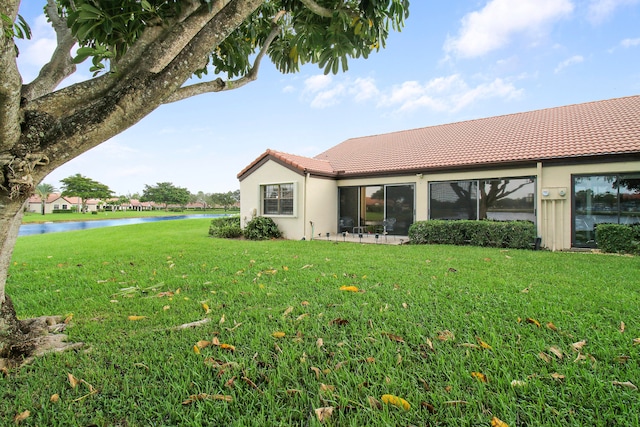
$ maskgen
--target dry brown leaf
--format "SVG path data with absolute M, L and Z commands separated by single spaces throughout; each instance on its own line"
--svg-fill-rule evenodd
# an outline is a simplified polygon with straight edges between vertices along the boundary
M 334 410 L 334 407 L 323 407 L 315 409 L 314 410 L 319 422 L 324 422 L 328 420 L 331 416 Z
M 374 409 L 382 409 L 382 404 L 377 399 L 372 396 L 369 396 L 367 397 L 370 407 Z
M 73 318 L 73 314 L 69 314 L 64 320 L 63 323 L 66 324 L 70 323 L 70 322 L 72 319 Z
M 305 313 L 300 315 L 294 320 L 299 321 L 309 316 L 309 313 Z
M 540 352 L 538 355 L 539 358 L 543 360 L 543 361 L 547 363 L 551 363 L 552 360 L 550 356 L 547 354 L 543 352 Z
M 526 386 L 526 382 L 521 380 L 512 380 L 511 382 L 511 386 L 514 387 L 522 387 Z
M 224 343 L 220 345 L 220 348 L 231 352 L 235 351 L 235 346 L 228 344 Z
M 288 395 L 292 395 L 301 394 L 302 392 L 301 390 L 297 389 L 287 389 L 286 392 Z
M 220 346 L 220 342 L 218 338 L 215 336 L 214 336 L 211 341 L 211 345 L 218 346 Z
M 540 322 L 537 320 L 533 318 L 527 318 L 526 321 L 528 323 L 533 324 L 537 327 L 540 328 L 541 326 Z
M 223 313 L 219 321 L 219 323 L 220 325 L 224 323 L 225 323 L 226 319 L 224 314 Z
M 74 376 L 70 373 L 68 373 L 67 376 L 68 376 L 68 380 L 72 388 L 75 388 L 81 381 L 79 380 Z
M 348 363 L 348 361 L 341 361 L 343 362 L 339 362 L 335 365 L 334 370 L 338 370 L 342 368 L 342 367 Z
M 491 427 L 509 427 L 508 424 L 507 424 L 498 418 L 494 416 L 491 420 Z
M 308 306 L 310 303 L 307 301 L 302 301 L 301 304 L 303 306 Z
M 633 345 L 640 345 L 640 338 L 634 338 L 633 341 Z
M 612 385 L 627 388 L 635 391 L 639 390 L 637 389 L 639 388 L 629 381 L 622 382 L 616 381 L 612 381 Z
M 51 395 L 50 400 L 51 403 L 56 403 L 58 402 L 60 397 L 58 393 Z
M 316 346 L 319 348 L 323 346 L 323 340 L 322 338 L 318 338 L 316 342 Z
M 14 416 L 14 420 L 13 418 L 15 424 L 18 424 L 26 419 L 30 416 L 30 411 L 28 410 L 26 410 Z
M 201 355 L 200 348 L 196 345 L 194 345 L 193 348 L 194 353 L 199 355 L 200 353 Z
M 387 336 L 390 340 L 402 343 L 405 343 L 404 339 L 400 336 L 388 333 L 383 333 L 383 335 Z
M 211 345 L 211 341 L 201 340 L 197 342 L 196 345 L 197 348 L 202 349 L 206 347 Z
M 586 340 L 581 340 L 583 341 L 576 342 L 572 344 L 571 345 L 574 350 L 579 352 L 584 346 L 587 343 Z
M 422 401 L 421 404 L 422 407 L 427 409 L 431 414 L 435 414 L 436 412 L 435 406 L 430 403 Z
M 318 368 L 313 366 L 309 368 L 315 373 L 316 377 L 316 379 L 318 379 L 320 378 L 321 370 Z
M 146 318 L 146 316 L 134 315 L 130 315 L 129 317 L 128 315 L 128 320 L 132 321 L 136 321 L 141 320 Z
M 565 378 L 565 376 L 556 372 L 553 373 L 549 375 L 556 380 L 564 380 Z
M 321 383 L 319 388 L 320 392 L 331 392 L 335 391 L 335 386 L 331 385 L 326 385 L 328 384 Z
M 234 375 L 233 377 L 226 381 L 225 383 L 225 387 L 229 388 L 233 388 L 236 377 Z
M 563 354 L 562 350 L 555 346 L 553 346 L 549 348 L 549 351 L 554 354 L 557 358 L 562 360 L 563 358 Z
M 354 292 L 359 292 L 359 289 L 355 286 L 341 286 L 340 289 L 341 291 Z
M 210 309 L 207 303 L 203 302 L 202 304 L 201 302 L 201 305 L 206 314 L 210 313 L 211 310 Z
M 450 331 L 449 330 L 446 330 L 438 332 L 438 339 L 441 341 L 454 340 L 455 338 L 454 334 Z
M 477 349 L 480 349 L 481 347 L 475 344 L 471 343 L 463 343 L 459 345 L 462 347 Z
M 432 352 L 435 352 L 435 350 L 432 342 L 428 337 L 426 340 L 426 343 Z
M 397 356 L 397 365 L 400 365 L 402 362 L 402 356 L 403 355 L 399 354 Z
M 625 329 L 625 324 L 622 320 L 620 323 L 619 331 L 620 333 L 624 333 Z
M 264 394 L 259 388 L 252 380 L 245 376 L 244 375 L 241 379 L 246 383 L 258 391 L 259 393 Z
M 556 326 L 551 322 L 548 322 L 546 325 L 548 329 L 555 331 L 557 331 L 558 330 Z
M 617 357 L 616 358 L 615 356 L 614 361 L 618 363 L 623 364 L 630 360 L 631 359 L 630 356 L 622 355 Z
M 286 334 L 284 332 L 276 331 L 278 332 L 273 332 L 272 335 L 275 338 L 281 338 L 285 337 Z
M 294 309 L 294 307 L 292 306 L 288 306 L 290 307 L 287 307 L 283 313 L 283 317 L 285 317 L 291 313 Z

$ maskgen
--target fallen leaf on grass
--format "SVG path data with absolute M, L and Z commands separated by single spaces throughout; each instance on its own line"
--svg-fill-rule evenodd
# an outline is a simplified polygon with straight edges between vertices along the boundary
M 228 344 L 223 343 L 223 344 L 220 345 L 220 348 L 226 350 L 231 351 L 231 352 L 235 351 L 235 346 Z
M 30 411 L 28 410 L 26 410 L 14 416 L 14 423 L 17 424 L 18 424 L 29 417 L 30 415 Z
M 314 410 L 319 422 L 323 422 L 328 420 L 331 416 L 334 410 L 334 407 L 323 407 L 315 409 Z
M 68 376 L 68 380 L 72 388 L 75 388 L 81 381 L 76 378 L 75 376 L 70 373 L 68 373 L 67 376 Z
M 552 378 L 556 380 L 564 380 L 565 378 L 565 376 L 561 374 L 555 372 L 550 375 L 551 377 Z
M 323 346 L 323 340 L 322 338 L 318 338 L 316 342 L 316 346 L 319 348 Z
M 202 349 L 206 347 L 211 345 L 212 343 L 209 341 L 203 340 L 199 340 L 195 345 L 198 349 Z
M 622 382 L 616 381 L 612 381 L 612 385 L 627 388 L 635 391 L 639 390 L 637 389 L 639 388 L 629 381 Z
M 245 376 L 243 376 L 242 379 L 246 383 L 255 389 L 261 394 L 264 394 L 262 390 L 259 389 L 259 388 L 252 380 Z
M 282 317 L 285 317 L 291 313 L 294 309 L 294 307 L 292 306 L 288 306 L 283 313 Z
M 359 292 L 359 289 L 355 286 L 341 286 L 340 289 L 342 291 L 355 292 Z
M 640 338 L 634 338 L 633 341 L 633 345 L 640 345 Z
M 586 340 L 581 340 L 583 341 L 576 342 L 572 344 L 571 345 L 574 350 L 579 352 L 582 348 L 587 343 Z
M 207 315 L 211 311 L 207 303 L 203 302 L 202 304 L 201 302 L 201 306 Z
M 189 398 L 182 402 L 182 405 L 188 405 L 196 401 L 207 400 L 219 400 L 229 402 L 233 400 L 232 396 L 228 395 L 215 394 L 211 395 L 204 393 L 194 395 L 190 395 Z
M 537 327 L 540 328 L 541 326 L 540 322 L 537 320 L 533 318 L 527 318 L 526 321 L 528 323 L 533 324 Z
M 51 403 L 57 403 L 59 400 L 59 394 L 56 393 L 56 394 L 51 395 L 50 400 Z
M 552 360 L 550 356 L 547 354 L 543 352 L 540 352 L 538 355 L 539 358 L 543 360 L 543 361 L 547 363 L 551 363 Z
M 134 315 L 130 315 L 129 317 L 128 315 L 128 320 L 131 321 L 136 321 L 141 320 L 146 318 L 146 316 Z
M 201 354 L 200 349 L 197 345 L 194 345 L 193 348 L 194 353 L 198 355 Z
M 316 379 L 318 379 L 320 378 L 321 370 L 318 368 L 313 366 L 309 368 L 315 373 L 316 377 Z
M 508 427 L 508 424 L 507 424 L 498 418 L 494 416 L 491 420 L 491 427 Z
M 556 326 L 551 322 L 548 322 L 546 325 L 548 329 L 555 331 L 557 331 L 558 330 Z
M 281 338 L 285 337 L 286 334 L 284 332 L 276 331 L 278 332 L 273 332 L 272 335 L 275 338 Z
M 620 333 L 624 333 L 625 329 L 625 324 L 622 320 L 620 323 L 619 331 Z
M 557 358 L 562 360 L 563 358 L 563 352 L 558 347 L 554 346 L 553 346 L 549 348 L 549 351 L 554 354 Z
M 618 363 L 623 364 L 627 362 L 627 361 L 631 359 L 630 356 L 622 355 L 621 356 L 615 357 L 613 360 Z
M 350 322 L 346 319 L 341 318 L 338 318 L 334 319 L 329 322 L 329 325 L 337 325 L 342 326 L 347 324 Z
M 480 372 L 471 372 L 471 376 L 479 380 L 480 382 L 484 382 L 484 383 L 488 382 L 486 375 Z
M 289 395 L 294 395 L 301 394 L 302 392 L 301 390 L 297 389 L 287 389 L 286 392 Z
M 475 344 L 471 343 L 463 343 L 459 345 L 462 347 L 477 349 L 480 349 L 481 347 Z
M 378 400 L 371 396 L 367 396 L 368 402 L 371 408 L 376 409 L 382 409 L 382 405 Z
M 400 336 L 388 333 L 383 333 L 383 335 L 387 336 L 390 340 L 402 343 L 405 343 L 404 339 Z
M 511 382 L 511 386 L 514 387 L 522 387 L 526 386 L 526 382 L 521 380 L 512 380 Z
M 326 385 L 328 384 L 321 383 L 319 388 L 320 392 L 331 392 L 335 391 L 335 386 L 331 385 Z
M 481 339 L 481 338 L 476 336 L 476 339 L 478 343 L 483 349 L 492 350 L 492 347 Z
M 309 316 L 309 313 L 305 313 L 300 315 L 294 320 L 299 321 Z
M 409 410 L 411 406 L 410 405 L 406 400 L 397 396 L 392 395 L 388 394 L 384 394 L 381 398 L 382 402 L 386 404 L 389 404 L 396 407 L 406 409 L 404 410 Z
M 431 414 L 435 414 L 436 412 L 435 406 L 431 404 L 423 401 L 421 404 L 422 407 L 427 409 Z

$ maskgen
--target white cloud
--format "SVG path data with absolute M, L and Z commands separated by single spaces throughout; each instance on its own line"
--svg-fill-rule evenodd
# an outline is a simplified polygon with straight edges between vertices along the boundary
M 640 46 L 640 38 L 638 38 L 632 39 L 628 38 L 621 41 L 620 44 L 622 47 L 627 48 L 638 46 Z
M 352 96 L 356 102 L 363 102 L 375 98 L 379 95 L 379 91 L 373 78 L 357 78 L 349 88 L 347 93 Z
M 304 91 L 306 92 L 315 93 L 320 91 L 328 87 L 332 82 L 332 76 L 328 75 L 316 75 L 305 79 L 304 84 Z
M 444 46 L 445 53 L 464 58 L 478 57 L 508 45 L 514 36 L 520 34 L 527 34 L 531 37 L 539 38 L 548 32 L 548 27 L 554 22 L 569 15 L 573 11 L 574 7 L 570 0 L 490 0 L 482 10 L 470 13 L 462 18 L 462 27 L 457 37 L 449 37 Z
M 606 20 L 619 8 L 625 6 L 637 4 L 640 0 L 591 0 L 588 7 L 588 18 L 591 23 L 598 24 Z
M 311 108 L 325 108 L 339 104 L 347 97 L 358 102 L 363 102 L 375 98 L 379 95 L 379 91 L 373 78 L 358 78 L 354 80 L 349 78 L 342 78 L 337 83 L 332 76 L 318 75 L 305 79 L 302 98 L 309 101 Z
M 572 65 L 581 63 L 584 61 L 584 57 L 580 55 L 575 55 L 558 64 L 554 71 L 556 74 L 560 72 L 567 67 Z
M 497 78 L 490 82 L 481 83 L 474 87 L 470 87 L 458 73 L 450 76 L 435 78 L 424 84 L 414 81 L 409 81 L 393 87 L 389 93 L 381 98 L 379 105 L 381 107 L 395 108 L 399 112 L 405 112 L 423 108 L 438 112 L 456 112 L 481 100 L 492 98 L 514 99 L 522 96 L 522 90 L 516 88 L 513 84 Z

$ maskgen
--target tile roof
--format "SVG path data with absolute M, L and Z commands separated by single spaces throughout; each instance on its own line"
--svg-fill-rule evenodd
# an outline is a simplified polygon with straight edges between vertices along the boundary
M 312 172 L 321 167 L 323 173 L 343 176 L 453 168 L 488 166 L 508 163 L 531 162 L 559 159 L 631 154 L 640 155 L 640 95 L 486 118 L 384 134 L 349 139 L 323 152 L 311 159 L 268 150 L 240 173 L 238 177 L 247 172 L 269 153 L 283 161 L 298 168 L 305 167 Z
M 268 149 L 241 171 L 237 176 L 240 178 L 259 164 L 265 160 L 270 159 L 274 159 L 291 167 L 302 173 L 310 172 L 311 173 L 323 175 L 335 175 L 334 169 L 328 161 L 318 159 L 295 155 L 274 150 Z

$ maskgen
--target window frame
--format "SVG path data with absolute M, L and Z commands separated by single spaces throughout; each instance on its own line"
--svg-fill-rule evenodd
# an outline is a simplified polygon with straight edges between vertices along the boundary
M 298 195 L 296 182 L 277 182 L 275 183 L 264 183 L 259 185 L 260 197 L 260 207 L 261 215 L 267 217 L 297 217 L 297 202 Z M 266 198 L 267 187 L 277 187 L 277 197 L 271 198 Z M 270 209 L 267 213 L 266 204 L 267 200 L 276 201 L 276 210 Z M 283 186 L 291 186 L 291 197 L 283 197 Z M 287 204 L 283 204 L 283 201 L 287 201 L 290 200 L 291 208 L 287 209 Z

